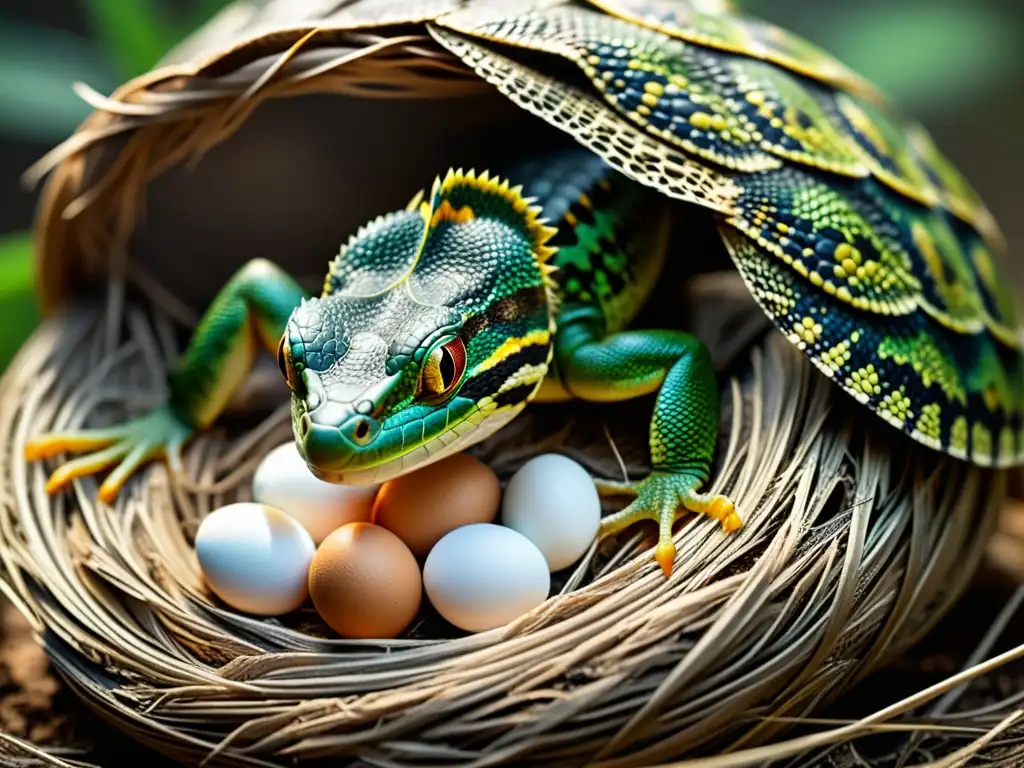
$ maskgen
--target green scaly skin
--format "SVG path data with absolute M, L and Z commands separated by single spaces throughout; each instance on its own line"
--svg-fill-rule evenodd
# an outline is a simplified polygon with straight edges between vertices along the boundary
M 213 423 L 244 380 L 261 346 L 275 351 L 292 394 L 292 421 L 298 448 L 314 474 L 325 480 L 349 484 L 377 484 L 467 448 L 498 430 L 535 398 L 616 402 L 658 392 L 649 434 L 653 473 L 635 484 L 603 483 L 602 492 L 635 496 L 626 510 L 603 521 L 602 538 L 648 518 L 661 527 L 656 558 L 668 576 L 674 563 L 673 522 L 687 510 L 712 516 L 729 532 L 742 525 L 729 499 L 698 492 L 708 481 L 717 438 L 718 390 L 708 350 L 697 338 L 677 330 L 625 330 L 649 296 L 665 260 L 667 218 L 662 198 L 618 175 L 592 154 L 573 150 L 514 168 L 510 177 L 527 180 L 523 190 L 491 176 L 451 172 L 405 210 L 372 221 L 351 238 L 332 263 L 320 298 L 307 299 L 297 284 L 273 265 L 258 260 L 245 266 L 216 297 L 170 378 L 170 404 L 116 428 L 45 436 L 29 445 L 30 458 L 37 459 L 68 451 L 93 451 L 58 468 L 48 486 L 53 493 L 75 478 L 117 465 L 100 489 L 100 499 L 111 503 L 130 474 L 145 461 L 162 455 L 178 466 L 181 447 L 191 435 Z

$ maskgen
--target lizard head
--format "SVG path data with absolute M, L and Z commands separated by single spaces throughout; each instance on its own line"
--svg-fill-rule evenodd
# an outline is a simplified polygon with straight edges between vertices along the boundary
M 321 297 L 304 302 L 291 316 L 279 348 L 279 364 L 291 391 L 293 432 L 300 452 L 315 475 L 325 480 L 353 485 L 378 483 L 460 451 L 493 433 L 522 410 L 540 386 L 551 358 L 554 308 L 547 241 L 553 233 L 517 188 L 483 174 L 449 172 L 444 181 L 436 181 L 428 201 L 420 193 L 405 210 L 378 218 L 358 231 L 331 264 Z

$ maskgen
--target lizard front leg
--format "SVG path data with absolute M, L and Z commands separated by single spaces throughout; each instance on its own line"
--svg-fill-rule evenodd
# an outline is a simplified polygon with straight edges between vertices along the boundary
M 649 434 L 652 473 L 646 478 L 636 483 L 598 483 L 601 492 L 635 495 L 635 499 L 625 510 L 602 521 L 599 538 L 607 537 L 643 520 L 653 520 L 659 523 L 659 540 L 655 556 L 667 576 L 671 574 L 675 556 L 672 528 L 677 518 L 687 510 L 717 518 L 727 533 L 743 525 L 732 502 L 724 496 L 697 493 L 708 480 L 716 443 L 719 412 L 718 390 L 710 354 L 702 341 L 685 332 L 664 330 L 628 331 L 602 336 L 597 323 L 576 320 L 560 330 L 556 339 L 558 370 L 566 389 L 580 399 L 602 402 L 621 401 L 658 391 Z
M 113 427 L 43 435 L 27 443 L 26 460 L 37 461 L 68 452 L 85 454 L 58 467 L 47 482 L 47 492 L 56 493 L 76 479 L 114 467 L 99 489 L 99 500 L 111 504 L 130 475 L 147 461 L 165 456 L 176 470 L 180 468 L 182 447 L 197 431 L 208 427 L 216 420 L 249 373 L 261 347 L 275 353 L 289 317 L 306 293 L 289 275 L 267 260 L 252 260 L 242 267 L 216 296 L 200 322 L 178 364 L 169 376 L 170 401 L 149 413 Z

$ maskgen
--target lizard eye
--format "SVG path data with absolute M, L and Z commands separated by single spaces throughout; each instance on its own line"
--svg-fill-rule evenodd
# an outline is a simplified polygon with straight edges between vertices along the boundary
M 286 345 L 286 336 L 283 335 L 280 341 L 277 354 L 277 359 L 279 368 L 283 377 L 288 381 L 288 368 L 286 354 L 287 354 Z
M 421 370 L 419 384 L 421 396 L 430 399 L 442 398 L 452 394 L 462 380 L 466 367 L 466 349 L 462 339 L 457 337 L 435 348 L 427 357 Z
M 302 385 L 301 380 L 293 364 L 291 353 L 291 348 L 286 335 L 283 335 L 279 344 L 277 356 L 278 366 L 290 389 L 297 394 L 302 396 Z

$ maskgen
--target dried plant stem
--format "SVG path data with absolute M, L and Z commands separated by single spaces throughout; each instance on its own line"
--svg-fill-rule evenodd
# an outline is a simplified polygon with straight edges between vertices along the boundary
M 469 637 L 432 637 L 429 617 L 413 639 L 367 643 L 332 639 L 325 632 L 240 616 L 212 602 L 195 570 L 190 541 L 198 519 L 217 505 L 244 495 L 258 458 L 289 436 L 281 410 L 253 424 L 254 430 L 227 441 L 213 433 L 198 438 L 187 455 L 185 478 L 155 466 L 112 508 L 95 505 L 95 480 L 79 481 L 69 502 L 43 493 L 44 467 L 8 460 L 0 491 L 5 587 L 38 628 L 56 666 L 76 691 L 134 737 L 189 764 L 276 765 L 293 758 L 353 755 L 373 765 L 575 764 L 586 760 L 605 768 L 651 764 L 715 744 L 720 756 L 694 765 L 751 765 L 868 732 L 942 692 L 934 688 L 868 719 L 789 742 L 774 738 L 790 718 L 808 716 L 863 671 L 857 659 L 885 660 L 915 639 L 964 584 L 939 563 L 976 563 L 1003 491 L 1001 477 L 911 449 L 899 467 L 876 445 L 877 433 L 854 428 L 832 389 L 774 334 L 751 357 L 749 373 L 726 384 L 729 415 L 716 486 L 736 497 L 749 522 L 731 538 L 699 519 L 678 531 L 678 572 L 667 583 L 651 557 L 650 541 L 635 534 L 608 552 L 595 550 L 545 605 L 505 628 Z M 45 429 L 93 422 L 97 399 L 134 390 L 150 401 L 162 392 L 164 318 L 115 300 L 104 313 L 84 309 L 50 321 L 27 346 L 0 387 L 0 450 L 17 457 L 29 436 Z M 642 476 L 646 430 L 641 419 L 571 420 L 550 409 L 522 417 L 478 449 L 506 477 L 531 455 L 521 446 L 560 444 L 576 451 L 596 475 Z M 76 333 L 82 340 L 70 348 L 55 341 Z M 976 670 L 948 680 L 948 691 Z M 978 510 L 969 526 L 960 521 L 970 509 Z

